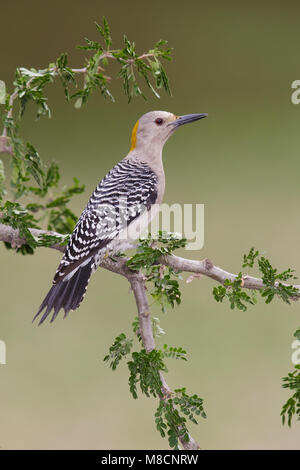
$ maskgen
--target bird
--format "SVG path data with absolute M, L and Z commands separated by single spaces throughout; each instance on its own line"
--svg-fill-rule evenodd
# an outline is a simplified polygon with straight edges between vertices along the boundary
M 94 273 L 108 253 L 114 253 L 123 240 L 136 240 L 152 219 L 157 212 L 163 199 L 165 187 L 165 177 L 162 158 L 162 152 L 164 145 L 171 135 L 181 126 L 207 117 L 207 113 L 190 114 L 178 116 L 172 113 L 164 111 L 152 111 L 146 113 L 137 121 L 132 130 L 130 150 L 126 157 L 114 166 L 99 183 L 92 194 L 78 221 L 70 238 L 53 280 L 53 284 L 40 306 L 38 311 L 33 320 L 40 316 L 39 324 L 43 323 L 51 313 L 50 323 L 54 321 L 60 310 L 64 310 L 64 318 L 72 311 L 78 308 L 84 298 L 90 277 Z

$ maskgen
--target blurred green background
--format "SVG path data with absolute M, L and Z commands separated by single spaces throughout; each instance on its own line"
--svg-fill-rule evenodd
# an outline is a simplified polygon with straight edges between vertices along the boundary
M 86 37 L 97 39 L 94 21 L 105 15 L 109 21 L 115 46 L 121 45 L 123 32 L 136 42 L 141 53 L 162 37 L 174 48 L 174 61 L 167 65 L 173 96 L 135 100 L 129 106 L 117 80 L 112 84 L 118 103 L 109 105 L 97 93 L 81 111 L 66 103 L 59 83 L 49 86 L 48 95 L 54 117 L 35 122 L 33 108 L 28 109 L 21 131 L 32 142 L 46 161 L 56 159 L 61 165 L 62 183 L 71 183 L 73 175 L 86 185 L 86 192 L 74 199 L 72 206 L 78 216 L 98 181 L 128 151 L 131 128 L 140 115 L 150 110 L 161 109 L 179 114 L 208 112 L 209 118 L 180 130 L 166 145 L 164 155 L 167 182 L 165 202 L 205 203 L 205 248 L 199 252 L 187 252 L 186 256 L 197 258 L 210 257 L 217 265 L 234 272 L 240 271 L 243 254 L 253 245 L 267 254 L 273 264 L 281 270 L 291 266 L 300 272 L 300 222 L 298 218 L 300 194 L 299 125 L 300 107 L 291 103 L 291 81 L 300 78 L 300 4 L 296 2 L 180 1 L 151 2 L 57 1 L 17 1 L 1 3 L 0 50 L 0 78 L 10 85 L 16 66 L 43 67 L 66 50 L 74 67 L 82 66 L 85 53 L 74 48 Z M 167 441 L 161 439 L 154 425 L 153 412 L 157 403 L 150 399 L 133 400 L 128 389 L 128 373 L 125 363 L 114 373 L 102 361 L 114 337 L 121 332 L 128 333 L 137 311 L 126 280 L 100 269 L 92 279 L 84 303 L 66 319 L 38 327 L 31 320 L 48 289 L 61 256 L 52 250 L 42 249 L 33 256 L 21 257 L 1 248 L 1 299 L 0 338 L 7 344 L 7 366 L 0 366 L 0 445 L 2 449 L 100 449 L 167 448 Z M 300 323 L 299 304 L 287 306 L 276 300 L 269 306 L 262 303 L 244 313 L 215 302 L 212 295 L 213 281 L 203 278 L 190 284 L 182 283 L 183 301 L 179 308 L 164 314 L 153 308 L 167 334 L 161 341 L 188 349 L 188 363 L 170 360 L 167 380 L 172 388 L 182 387 L 204 398 L 208 419 L 190 427 L 194 436 L 205 449 L 299 449 L 299 425 L 296 421 L 291 429 L 282 426 L 279 413 L 289 394 L 281 388 L 281 378 L 291 369 L 292 335 Z

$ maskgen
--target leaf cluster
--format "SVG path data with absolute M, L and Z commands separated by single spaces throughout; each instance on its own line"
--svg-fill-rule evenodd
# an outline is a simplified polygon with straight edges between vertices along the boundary
M 217 302 L 222 302 L 226 297 L 229 301 L 231 309 L 237 308 L 242 311 L 247 311 L 247 303 L 253 305 L 256 303 L 256 299 L 254 293 L 252 293 L 249 296 L 242 288 L 242 273 L 240 272 L 234 281 L 226 279 L 223 286 L 218 286 L 213 288 L 213 293 L 214 297 Z
M 133 345 L 133 341 L 132 339 L 128 339 L 124 333 L 121 333 L 120 335 L 116 337 L 114 342 L 110 348 L 109 349 L 109 354 L 104 357 L 104 361 L 106 362 L 110 361 L 110 366 L 112 370 L 116 370 L 117 367 L 122 358 L 130 353 L 131 349 Z
M 290 268 L 282 272 L 273 267 L 268 259 L 260 254 L 253 246 L 248 254 L 244 254 L 242 268 L 246 267 L 253 268 L 256 263 L 263 281 L 264 287 L 258 290 L 263 299 L 264 297 L 265 303 L 269 304 L 276 296 L 281 299 L 286 303 L 290 304 L 291 300 L 299 296 L 298 290 L 293 285 L 285 284 L 297 278 L 294 274 L 294 270 Z M 221 302 L 226 298 L 229 300 L 230 306 L 233 310 L 236 306 L 240 310 L 247 311 L 247 304 L 254 305 L 257 301 L 254 291 L 249 295 L 243 290 L 243 276 L 241 271 L 233 281 L 229 279 L 225 280 L 222 286 L 213 287 L 213 296 L 217 302 Z
M 295 365 L 293 372 L 287 374 L 289 375 L 282 379 L 284 383 L 283 383 L 282 387 L 287 388 L 293 391 L 293 394 L 282 407 L 281 415 L 283 424 L 287 421 L 288 426 L 291 426 L 293 416 L 296 415 L 299 422 L 300 420 L 300 365 Z
M 93 90 L 98 88 L 104 97 L 114 101 L 114 98 L 109 90 L 107 85 L 110 79 L 103 73 L 108 63 L 108 59 L 115 59 L 120 66 L 118 76 L 122 81 L 123 89 L 129 103 L 134 97 L 140 96 L 146 99 L 146 97 L 139 82 L 143 80 L 146 85 L 157 98 L 161 98 L 157 90 L 163 88 L 169 95 L 171 94 L 168 77 L 162 64 L 161 60 L 171 60 L 171 49 L 167 47 L 167 41 L 163 40 L 159 40 L 152 49 L 142 54 L 137 53 L 135 42 L 129 40 L 125 34 L 123 37 L 123 47 L 119 49 L 112 49 L 112 40 L 109 26 L 105 17 L 103 17 L 103 25 L 95 24 L 103 42 L 92 40 L 85 38 L 86 44 L 78 46 L 79 49 L 91 52 L 94 54 L 87 60 L 84 87 L 75 93 L 72 97 L 79 97 L 79 101 L 76 102 L 78 107 L 85 103 Z
M 168 436 L 169 445 L 173 448 L 178 448 L 179 443 L 179 439 L 189 441 L 189 435 L 187 425 L 187 420 L 197 424 L 196 416 L 206 417 L 203 406 L 203 400 L 195 394 L 191 396 L 188 395 L 185 388 L 177 389 L 173 392 L 164 392 L 160 374 L 168 371 L 164 359 L 169 358 L 180 359 L 186 361 L 186 351 L 180 347 L 170 347 L 165 343 L 161 349 L 154 349 L 148 353 L 143 347 L 140 351 L 133 351 L 127 364 L 129 371 L 129 389 L 134 399 L 138 399 L 138 389 L 148 397 L 159 398 L 159 403 L 155 415 L 155 424 L 162 437 Z M 133 346 L 133 340 L 127 338 L 125 334 L 121 333 L 114 341 L 112 345 L 109 349 L 109 353 L 105 356 L 104 361 L 109 363 L 110 367 L 115 370 L 122 358 L 129 355 Z M 132 325 L 134 333 L 141 339 L 139 331 L 139 321 L 136 317 Z
M 162 353 L 163 357 L 169 358 L 180 359 L 186 361 L 187 361 L 186 354 L 187 354 L 185 350 L 183 348 L 179 347 L 178 348 L 174 347 L 170 347 L 166 344 L 163 345 Z
M 206 415 L 203 405 L 203 400 L 196 394 L 189 396 L 186 392 L 186 388 L 177 389 L 166 397 L 161 400 L 155 414 L 155 421 L 157 430 L 158 430 L 163 438 L 167 435 L 170 448 L 179 449 L 179 439 L 188 442 L 189 440 L 189 434 L 187 424 L 187 419 L 196 424 L 198 423 L 194 415 L 199 416 L 205 419 Z
M 135 254 L 128 260 L 127 264 L 130 269 L 136 271 L 141 271 L 145 274 L 147 281 L 153 283 L 153 288 L 151 292 L 151 296 L 161 307 L 164 312 L 169 304 L 172 308 L 181 303 L 181 293 L 179 287 L 179 283 L 177 279 L 180 278 L 179 273 L 175 271 L 170 267 L 159 264 L 159 258 L 165 255 L 169 255 L 177 249 L 185 247 L 187 242 L 185 238 L 182 238 L 176 234 L 162 231 L 159 231 L 158 235 L 154 238 L 150 233 L 147 238 L 140 239 Z
M 278 273 L 276 268 L 273 268 L 268 259 L 262 257 L 258 259 L 259 268 L 262 275 L 262 279 L 265 286 L 261 291 L 261 295 L 266 298 L 265 301 L 266 303 L 270 303 L 276 294 L 280 298 L 286 303 L 290 304 L 290 299 L 297 295 L 298 293 L 297 289 L 290 285 L 284 285 L 281 281 L 285 282 L 293 280 L 298 278 L 293 274 L 294 270 L 290 268 L 280 273 Z

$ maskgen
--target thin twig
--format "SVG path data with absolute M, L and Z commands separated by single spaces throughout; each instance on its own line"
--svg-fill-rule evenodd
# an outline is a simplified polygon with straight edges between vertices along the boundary
M 9 144 L 8 132 L 8 128 L 4 125 L 2 133 L 0 137 L 0 153 L 4 152 L 8 153 L 12 155 L 13 153 L 12 147 Z M 9 101 L 9 108 L 7 114 L 7 118 L 9 119 L 13 117 L 13 108 L 14 102 L 18 97 L 18 91 L 16 88 L 10 96 Z M 131 65 L 137 60 L 142 60 L 146 58 L 155 57 L 155 53 L 146 53 L 148 54 L 143 54 L 135 58 L 124 59 L 123 62 Z M 116 58 L 110 51 L 106 51 L 99 57 L 99 62 L 104 59 L 111 59 L 116 60 Z M 87 67 L 81 68 L 72 68 L 70 69 L 73 73 L 78 74 L 84 74 L 88 72 Z M 57 67 L 48 68 L 48 72 L 55 76 L 59 75 Z M 25 84 L 25 89 L 27 89 L 35 77 L 31 77 Z M 111 81 L 111 77 L 106 75 L 102 75 L 107 81 Z M 98 68 L 100 72 L 104 70 L 99 64 Z

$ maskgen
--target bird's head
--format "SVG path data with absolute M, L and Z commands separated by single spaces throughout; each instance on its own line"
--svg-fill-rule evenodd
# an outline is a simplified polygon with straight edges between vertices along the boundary
M 207 114 L 189 114 L 181 116 L 176 116 L 175 114 L 164 111 L 153 111 L 145 114 L 137 121 L 132 131 L 131 142 L 131 146 L 130 150 L 147 148 L 162 148 L 164 144 L 175 130 L 182 125 L 201 119 L 207 116 Z

